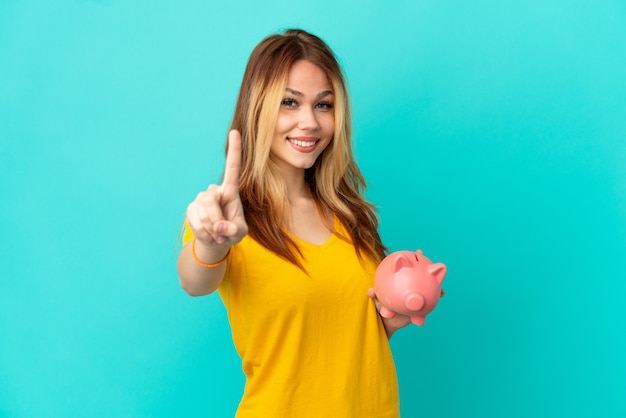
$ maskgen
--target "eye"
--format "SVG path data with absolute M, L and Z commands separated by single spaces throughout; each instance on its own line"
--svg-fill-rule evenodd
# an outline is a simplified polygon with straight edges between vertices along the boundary
M 291 107 L 295 107 L 297 106 L 297 102 L 293 99 L 289 98 L 286 98 L 281 101 L 281 106 Z
M 323 110 L 330 110 L 333 108 L 333 104 L 329 102 L 321 102 L 316 105 L 317 110 L 318 109 Z

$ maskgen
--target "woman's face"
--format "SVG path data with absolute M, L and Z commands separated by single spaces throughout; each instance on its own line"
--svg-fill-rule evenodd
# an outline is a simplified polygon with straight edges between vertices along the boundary
M 332 139 L 335 127 L 334 114 L 334 98 L 332 86 L 325 73 L 316 65 L 304 60 L 299 60 L 294 63 L 289 71 L 287 85 L 283 95 L 270 151 L 270 157 L 283 170 L 301 169 L 310 168 Z

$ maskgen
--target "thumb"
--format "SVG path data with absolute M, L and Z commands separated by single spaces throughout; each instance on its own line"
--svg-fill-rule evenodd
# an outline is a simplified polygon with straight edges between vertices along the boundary
M 224 220 L 214 223 L 214 232 L 218 237 L 229 238 L 234 238 L 240 235 L 241 230 L 240 226 L 236 223 L 231 221 Z

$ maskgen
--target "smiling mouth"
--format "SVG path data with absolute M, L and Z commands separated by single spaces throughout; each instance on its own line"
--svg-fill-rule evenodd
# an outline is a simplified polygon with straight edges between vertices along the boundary
M 288 141 L 292 144 L 302 148 L 309 148 L 314 146 L 319 140 L 315 139 L 307 139 L 287 138 Z
M 306 148 L 310 148 L 316 144 L 318 140 L 308 140 L 292 138 L 287 138 L 287 140 L 291 143 L 300 147 Z

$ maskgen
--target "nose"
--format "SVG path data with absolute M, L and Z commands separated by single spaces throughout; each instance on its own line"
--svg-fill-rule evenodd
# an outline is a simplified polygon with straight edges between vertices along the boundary
M 418 293 L 413 293 L 406 298 L 405 303 L 405 307 L 412 311 L 417 311 L 423 308 L 425 304 L 425 300 L 424 300 L 423 296 Z
M 320 127 L 315 110 L 315 109 L 307 107 L 303 107 L 300 112 L 299 119 L 298 127 L 303 130 L 308 131 L 317 131 Z

